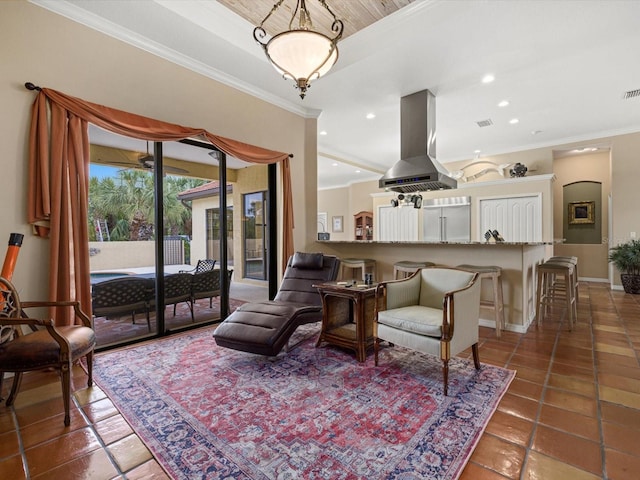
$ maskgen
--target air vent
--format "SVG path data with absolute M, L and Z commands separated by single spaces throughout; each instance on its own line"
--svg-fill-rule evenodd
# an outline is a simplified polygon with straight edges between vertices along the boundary
M 624 99 L 629 99 L 637 97 L 640 97 L 640 89 L 635 89 L 637 90 L 628 91 L 624 93 L 623 98 Z
M 493 123 L 491 119 L 485 119 L 487 120 L 478 121 L 476 122 L 479 127 L 487 127 L 493 125 Z

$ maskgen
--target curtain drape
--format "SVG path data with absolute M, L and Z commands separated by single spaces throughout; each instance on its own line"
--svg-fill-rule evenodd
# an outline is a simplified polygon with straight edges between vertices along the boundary
M 49 300 L 78 299 L 85 310 L 90 311 L 91 300 L 90 293 L 87 210 L 88 205 L 89 154 L 88 124 L 91 123 L 111 132 L 148 141 L 175 141 L 191 137 L 199 137 L 207 140 L 226 154 L 244 161 L 261 164 L 280 163 L 283 201 L 283 264 L 293 253 L 293 210 L 289 155 L 285 153 L 264 149 L 210 133 L 203 129 L 186 127 L 157 120 L 85 101 L 51 89 L 41 88 L 33 104 L 29 143 L 28 222 L 34 225 L 47 221 L 50 227 L 50 249 Z M 51 312 L 58 325 L 66 324 L 74 318 L 68 312 Z

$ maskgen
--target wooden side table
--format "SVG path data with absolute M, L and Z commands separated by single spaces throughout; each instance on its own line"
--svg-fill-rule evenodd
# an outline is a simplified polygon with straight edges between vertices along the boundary
M 313 286 L 318 289 L 322 299 L 323 307 L 323 314 L 321 331 L 316 346 L 317 348 L 323 342 L 350 349 L 355 351 L 357 360 L 363 363 L 366 359 L 366 352 L 368 348 L 373 346 L 373 325 L 375 310 L 375 302 L 376 284 L 363 286 L 347 286 L 333 282 Z

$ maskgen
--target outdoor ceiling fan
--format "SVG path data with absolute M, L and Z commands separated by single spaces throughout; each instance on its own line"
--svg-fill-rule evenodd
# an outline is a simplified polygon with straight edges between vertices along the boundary
M 147 142 L 147 150 L 146 154 L 143 154 L 138 157 L 138 162 L 143 169 L 153 170 L 154 166 L 154 156 L 149 153 L 149 142 Z M 163 173 L 184 174 L 189 172 L 185 169 L 168 165 L 163 165 Z

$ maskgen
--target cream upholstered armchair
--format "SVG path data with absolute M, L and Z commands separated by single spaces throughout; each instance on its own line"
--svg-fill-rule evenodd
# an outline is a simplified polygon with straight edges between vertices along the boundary
M 472 346 L 475 368 L 479 370 L 478 342 L 480 298 L 480 285 L 477 274 L 453 268 L 432 267 L 419 270 L 408 278 L 380 283 L 377 288 L 377 307 L 374 324 L 374 351 L 375 365 L 378 366 L 378 354 L 381 340 L 424 353 L 440 357 L 443 362 L 444 395 L 448 394 L 448 363 L 451 357 Z

